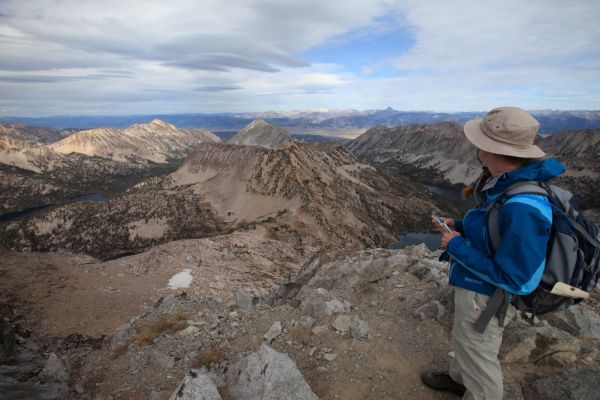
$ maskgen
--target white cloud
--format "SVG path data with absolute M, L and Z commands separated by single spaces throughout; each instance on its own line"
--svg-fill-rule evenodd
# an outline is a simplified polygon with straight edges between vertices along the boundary
M 441 1 L 389 0 L 377 2 L 358 0 L 333 1 L 301 0 L 201 0 L 151 1 L 3 0 L 0 13 L 0 114 L 42 115 L 72 113 L 103 113 L 107 114 L 173 112 L 248 111 L 305 108 L 385 108 L 442 110 L 485 110 L 500 104 L 512 104 L 530 108 L 598 108 L 600 91 L 600 7 L 595 0 L 551 1 Z M 307 64 L 300 55 L 309 48 L 342 37 L 347 40 L 389 27 L 390 21 L 399 21 L 413 36 L 414 46 L 402 54 L 356 71 L 339 64 Z M 374 78 L 380 69 L 396 67 L 397 77 Z

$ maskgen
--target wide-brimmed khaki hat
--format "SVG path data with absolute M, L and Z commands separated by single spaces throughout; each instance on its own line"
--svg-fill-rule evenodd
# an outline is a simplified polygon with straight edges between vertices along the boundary
M 516 107 L 500 107 L 494 109 L 487 113 L 483 119 L 476 119 L 468 121 L 464 126 L 464 132 L 467 139 L 477 147 L 488 152 L 496 154 L 512 156 L 522 158 L 540 158 L 545 156 L 545 153 L 537 146 L 533 144 L 539 128 L 539 124 L 528 112 Z

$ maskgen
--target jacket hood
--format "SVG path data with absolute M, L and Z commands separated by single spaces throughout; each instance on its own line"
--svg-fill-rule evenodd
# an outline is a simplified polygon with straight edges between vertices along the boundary
M 555 158 L 549 158 L 542 160 L 533 162 L 516 170 L 501 175 L 497 177 L 492 177 L 491 179 L 496 181 L 494 185 L 492 182 L 484 188 L 488 195 L 493 195 L 501 193 L 511 185 L 519 181 L 532 181 L 543 182 L 559 176 L 565 171 L 565 168 L 561 162 Z

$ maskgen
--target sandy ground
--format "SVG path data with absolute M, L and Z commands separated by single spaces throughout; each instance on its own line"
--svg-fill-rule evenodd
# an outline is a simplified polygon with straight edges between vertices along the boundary
M 62 336 L 75 333 L 93 336 L 111 334 L 131 317 L 141 314 L 147 307 L 151 307 L 167 286 L 169 276 L 159 272 L 149 275 L 137 275 L 133 273 L 103 266 L 91 257 L 81 256 L 72 256 L 48 253 L 22 253 L 0 250 L 0 300 L 8 299 L 24 317 L 29 327 L 35 331 L 50 336 Z

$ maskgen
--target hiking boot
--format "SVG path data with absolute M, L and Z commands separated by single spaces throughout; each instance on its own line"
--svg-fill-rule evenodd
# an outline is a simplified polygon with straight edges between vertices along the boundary
M 421 373 L 421 379 L 424 384 L 429 387 L 435 390 L 442 391 L 448 391 L 462 397 L 466 390 L 465 386 L 453 380 L 450 376 L 448 372 L 436 372 L 429 371 Z

